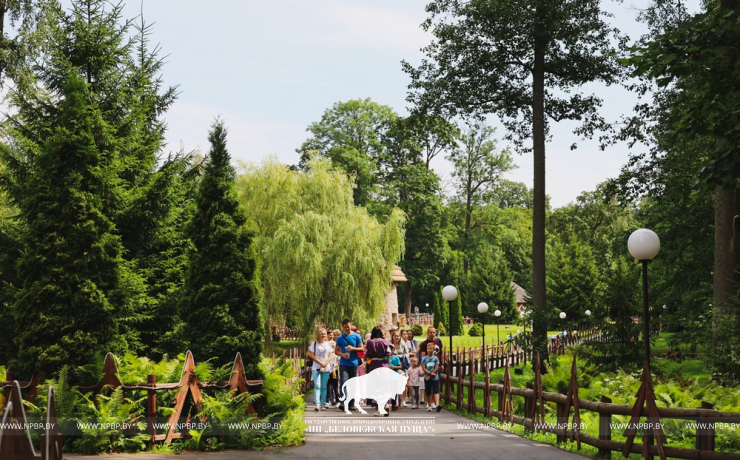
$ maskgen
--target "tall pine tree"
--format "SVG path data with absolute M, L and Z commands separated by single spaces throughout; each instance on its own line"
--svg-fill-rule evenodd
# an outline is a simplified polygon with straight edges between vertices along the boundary
M 244 228 L 246 219 L 239 209 L 234 187 L 235 175 L 226 146 L 227 131 L 221 121 L 215 121 L 209 136 L 211 147 L 208 163 L 196 195 L 196 210 L 188 229 L 188 234 L 192 243 L 192 251 L 180 308 L 180 313 L 184 323 L 183 333 L 191 350 L 202 359 L 215 358 L 217 364 L 223 364 L 233 359 L 237 351 L 242 353 L 247 375 L 253 377 L 259 375 L 258 365 L 260 361 L 263 344 L 263 326 L 260 307 L 261 295 L 256 254 L 252 243 L 253 235 Z

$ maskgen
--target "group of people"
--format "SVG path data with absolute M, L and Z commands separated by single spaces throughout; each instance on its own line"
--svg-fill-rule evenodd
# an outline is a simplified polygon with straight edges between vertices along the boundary
M 388 331 L 389 340 L 381 327 L 377 326 L 363 338 L 359 329 L 353 326 L 349 318 L 342 321 L 342 331 L 329 328 L 317 328 L 315 339 L 310 343 L 307 356 L 312 362 L 312 375 L 314 383 L 314 411 L 326 410 L 330 407 L 338 407 L 343 384 L 351 378 L 369 373 L 381 367 L 385 367 L 408 376 L 408 383 L 403 393 L 388 401 L 365 401 L 377 408 L 379 403 L 385 405 L 386 413 L 405 407 L 418 410 L 421 404 L 426 404 L 426 411 L 442 411 L 439 403 L 440 373 L 444 364 L 443 344 L 436 336 L 436 328 L 430 327 L 427 331 L 427 339 L 420 343 L 415 339 L 411 330 L 401 330 L 395 327 Z M 381 415 L 377 409 L 375 415 Z

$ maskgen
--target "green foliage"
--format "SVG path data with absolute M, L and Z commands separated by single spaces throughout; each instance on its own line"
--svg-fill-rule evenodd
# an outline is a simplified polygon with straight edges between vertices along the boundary
M 164 88 L 160 79 L 162 62 L 148 47 L 149 26 L 121 20 L 122 5 L 111 6 L 103 0 L 79 0 L 66 11 L 54 2 L 39 2 L 38 15 L 25 22 L 27 2 L 12 2 L 9 6 L 13 19 L 24 18 L 23 29 L 35 22 L 37 29 L 22 33 L 16 57 L 22 60 L 8 75 L 14 80 L 8 96 L 12 114 L 5 119 L 2 128 L 7 144 L 0 149 L 3 163 L 2 188 L 18 211 L 13 217 L 18 236 L 3 231 L 3 242 L 15 239 L 19 254 L 3 250 L 3 258 L 13 259 L 14 273 L 2 273 L 7 283 L 3 288 L 3 317 L 12 316 L 16 328 L 34 334 L 33 327 L 43 328 L 38 341 L 20 335 L 12 348 L 21 353 L 13 368 L 25 373 L 41 367 L 53 375 L 63 364 L 80 365 L 92 358 L 92 350 L 121 351 L 144 346 L 162 350 L 150 334 L 142 339 L 140 332 L 148 320 L 160 320 L 159 326 L 173 323 L 172 314 L 159 314 L 158 309 L 182 281 L 176 275 L 162 276 L 162 265 L 173 264 L 173 253 L 161 254 L 182 244 L 162 237 L 172 233 L 170 215 L 183 207 L 178 195 L 166 196 L 180 175 L 163 172 L 182 158 L 169 158 L 158 168 L 165 126 L 160 118 L 175 99 L 175 88 Z M 19 311 L 37 303 L 46 305 L 30 314 Z
M 480 323 L 474 323 L 470 328 L 468 331 L 468 335 L 474 337 L 479 337 L 483 335 L 483 325 Z
M 669 25 L 657 36 L 653 36 L 631 49 L 631 57 L 624 62 L 631 65 L 634 75 L 644 76 L 653 80 L 661 87 L 672 85 L 691 96 L 682 99 L 680 106 L 675 107 L 678 117 L 674 130 L 674 137 L 710 138 L 723 141 L 715 143 L 711 155 L 705 155 L 695 177 L 697 186 L 704 191 L 712 191 L 717 185 L 735 190 L 740 172 L 740 163 L 737 148 L 740 143 L 737 127 L 740 122 L 736 109 L 740 100 L 737 60 L 731 58 L 729 52 L 737 47 L 737 38 L 740 28 L 737 19 L 737 7 L 730 3 L 708 2 L 700 13 L 685 17 Z
M 447 331 L 443 323 L 441 322 L 439 322 L 437 328 L 436 327 L 437 332 L 437 336 L 443 336 L 447 335 Z
M 712 377 L 718 381 L 727 384 L 736 383 L 740 381 L 740 340 L 737 339 L 740 334 L 740 314 L 736 313 L 724 317 L 713 332 L 715 340 L 712 346 L 708 346 L 704 349 L 702 354 L 704 359 L 709 365 L 712 370 Z M 706 343 L 711 343 L 710 338 L 705 336 Z M 705 327 L 704 331 L 709 331 L 709 327 Z
M 438 324 L 449 325 L 449 305 L 443 298 L 441 294 L 442 286 L 436 291 L 435 298 L 434 311 L 433 324 Z
M 604 294 L 604 303 L 607 311 L 598 315 L 602 320 L 600 329 L 606 338 L 605 342 L 592 342 L 582 350 L 589 362 L 596 364 L 603 370 L 615 371 L 620 368 L 629 370 L 638 368 L 644 357 L 642 353 L 643 345 L 639 340 L 641 325 L 633 322 L 632 318 L 641 314 L 640 306 L 639 277 L 640 273 L 636 265 L 622 257 L 617 257 L 608 271 L 606 277 L 606 288 Z
M 462 311 L 462 293 L 458 288 L 458 294 L 457 299 L 450 304 L 450 334 L 453 336 L 457 336 L 464 335 L 464 327 Z
M 415 324 L 411 329 L 412 332 L 414 336 L 421 336 L 423 333 L 423 327 L 419 324 Z M 0 372 L 2 372 L 2 368 L 0 366 Z
M 257 366 L 261 359 L 264 328 L 260 303 L 260 277 L 255 250 L 252 243 L 253 235 L 243 227 L 246 221 L 237 201 L 234 188 L 235 172 L 230 163 L 230 156 L 226 148 L 226 130 L 221 121 L 216 121 L 208 138 L 211 144 L 210 159 L 196 194 L 196 211 L 190 224 L 188 234 L 193 244 L 180 312 L 185 324 L 183 331 L 191 350 L 198 356 L 213 356 L 219 365 L 231 361 L 237 352 L 242 352 L 246 374 L 252 379 L 261 373 Z
M 256 244 L 263 261 L 262 278 L 264 289 L 264 305 L 268 318 L 285 318 L 309 336 L 316 322 L 338 325 L 344 317 L 351 318 L 362 330 L 369 330 L 375 323 L 383 308 L 393 267 L 404 252 L 404 217 L 400 211 L 393 211 L 383 225 L 369 215 L 365 208 L 355 206 L 352 197 L 352 181 L 340 171 L 332 170 L 329 160 L 316 158 L 307 172 L 294 171 L 271 160 L 259 166 L 248 166 L 237 182 L 240 202 L 250 215 L 249 228 L 256 232 Z
M 102 349 L 115 351 L 125 349 L 126 344 L 120 333 L 120 322 L 134 313 L 127 309 L 129 296 L 136 293 L 125 281 L 128 272 L 122 258 L 122 244 L 113 224 L 104 213 L 102 199 L 106 173 L 101 158 L 104 154 L 96 144 L 98 126 L 104 123 L 95 107 L 90 104 L 85 83 L 81 76 L 70 73 L 61 91 L 64 97 L 59 107 L 59 122 L 34 161 L 34 168 L 38 176 L 24 186 L 25 195 L 18 202 L 22 218 L 29 227 L 24 240 L 25 250 L 18 264 L 24 282 L 15 296 L 13 309 L 17 326 L 16 342 L 19 351 L 12 368 L 27 373 L 42 369 L 50 373 L 59 371 L 64 364 L 83 364 Z
M 321 121 L 313 123 L 306 129 L 313 135 L 296 151 L 301 154 L 300 166 L 305 170 L 312 168 L 311 161 L 315 152 L 330 159 L 333 165 L 350 176 L 354 176 L 356 186 L 353 191 L 353 200 L 355 205 L 368 206 L 377 187 L 378 162 L 385 152 L 383 137 L 397 117 L 390 107 L 374 103 L 369 98 L 364 100 L 352 100 L 345 102 L 338 102 L 324 112 Z
M 596 310 L 600 304 L 602 287 L 601 276 L 598 270 L 590 247 L 582 243 L 575 241 L 564 243 L 557 240 L 553 242 L 548 260 L 548 300 L 553 309 L 565 311 L 567 315 L 566 321 L 571 327 L 586 322 L 585 309 Z
M 259 394 L 234 395 L 219 389 L 212 394 L 204 393 L 202 410 L 196 412 L 193 407 L 188 416 L 195 420 L 208 421 L 208 428 L 199 431 L 191 430 L 189 439 L 176 439 L 171 447 L 155 446 L 155 450 L 175 453 L 192 450 L 257 449 L 271 445 L 292 446 L 302 444 L 305 428 L 303 421 L 304 401 L 300 391 L 301 380 L 292 381 L 295 373 L 290 363 L 281 362 L 274 369 L 268 364 L 260 367 L 266 376 L 263 390 L 267 400 L 267 415 L 262 419 L 246 414 L 247 406 L 263 396 Z M 146 450 L 149 436 L 144 430 L 146 392 L 125 390 L 122 386 L 114 390 L 104 389 L 102 394 L 96 396 L 70 384 L 69 367 L 60 370 L 59 379 L 47 381 L 42 387 L 34 403 L 28 405 L 29 416 L 44 420 L 48 385 L 54 387 L 60 428 L 66 433 L 64 451 L 91 454 L 122 452 L 134 452 Z M 180 379 L 184 356 L 155 362 L 128 353 L 122 360 L 116 359 L 120 367 L 119 377 L 125 382 L 141 382 L 149 372 L 157 375 L 158 382 L 175 382 Z M 214 370 L 210 364 L 203 362 L 194 369 L 200 381 L 207 381 L 229 377 L 231 368 Z M 158 391 L 158 418 L 170 417 L 175 391 Z M 280 429 L 270 430 L 229 428 L 230 423 L 281 424 Z M 112 428 L 124 422 L 135 426 L 127 432 Z M 91 371 L 83 370 L 75 373 L 86 376 Z M 101 423 L 96 427 L 82 424 Z M 89 363 L 92 368 L 101 363 Z
M 495 253 L 489 248 L 484 248 L 476 257 L 472 265 L 469 279 L 468 298 L 477 299 L 477 302 L 485 302 L 489 305 L 489 309 L 485 316 L 485 323 L 489 324 L 496 321 L 510 322 L 517 319 L 516 308 L 516 294 L 511 284 L 513 276 L 502 253 Z M 495 318 L 494 313 L 498 309 L 502 313 L 500 318 Z

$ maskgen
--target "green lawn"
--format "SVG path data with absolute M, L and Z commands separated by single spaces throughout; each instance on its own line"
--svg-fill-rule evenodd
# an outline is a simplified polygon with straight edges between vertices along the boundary
M 470 328 L 469 326 L 465 326 L 465 336 L 453 336 L 453 347 L 479 347 L 482 343 L 482 337 L 472 337 L 467 334 Z M 513 335 L 522 330 L 522 326 L 514 324 L 500 324 L 500 338 L 501 342 L 505 342 L 509 334 Z M 497 326 L 494 324 L 487 324 L 485 327 L 485 333 L 486 343 L 490 345 L 495 345 L 497 337 Z M 429 326 L 423 326 L 423 334 L 415 337 L 418 341 L 426 340 L 426 332 Z M 441 336 L 444 346 L 449 344 L 449 336 Z M 553 335 L 562 331 L 548 331 L 548 335 Z

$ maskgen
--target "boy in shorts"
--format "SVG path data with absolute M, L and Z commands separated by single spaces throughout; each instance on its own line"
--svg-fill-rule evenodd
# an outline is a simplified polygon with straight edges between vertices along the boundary
M 439 390 L 440 386 L 439 373 L 440 362 L 436 355 L 434 342 L 427 344 L 427 352 L 422 360 L 421 367 L 424 374 L 424 381 L 427 404 L 427 411 L 435 410 L 439 413 L 441 410 L 441 406 L 439 406 Z

